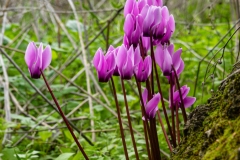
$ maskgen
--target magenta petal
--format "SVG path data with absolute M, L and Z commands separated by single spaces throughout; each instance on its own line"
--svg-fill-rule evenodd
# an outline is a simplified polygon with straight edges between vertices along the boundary
M 146 17 L 144 18 L 143 27 L 143 36 L 148 37 L 150 36 L 151 32 L 151 27 L 154 21 L 153 11 L 154 11 L 152 6 L 150 7 L 149 7 Z
M 172 66 L 172 58 L 169 53 L 167 49 L 164 49 L 164 56 L 163 65 L 161 69 L 162 69 L 164 77 L 165 76 L 169 76 L 171 74 Z
M 156 113 L 158 110 L 158 106 L 157 106 L 151 110 L 148 115 L 149 119 L 153 119 L 155 117 Z
M 148 90 L 145 88 L 142 94 L 143 101 L 144 103 L 144 107 L 146 107 L 147 100 L 148 96 Z
M 174 44 L 170 44 L 167 48 L 171 56 L 173 56 L 174 50 Z
M 126 15 L 132 12 L 134 5 L 135 2 L 136 4 L 135 0 L 127 0 L 124 7 L 124 15 L 126 18 Z
M 154 4 L 154 0 L 147 0 L 147 4 L 149 5 L 153 5 Z
M 160 43 L 158 46 L 157 44 L 155 55 L 155 60 L 161 69 L 163 67 L 164 53 L 163 47 Z
M 175 24 L 174 17 L 171 15 L 169 18 L 167 26 L 166 33 L 163 38 L 162 41 L 163 42 L 168 42 L 172 35 L 175 30 Z
M 143 48 L 144 48 L 146 52 L 150 49 L 150 38 L 148 37 L 142 37 Z
M 147 75 L 148 78 L 150 74 L 151 74 L 152 70 L 152 60 L 150 56 L 148 56 L 144 59 L 147 59 L 148 73 L 147 72 L 148 77 Z
M 154 7 L 153 14 L 152 16 L 154 16 L 154 24 L 153 25 L 157 26 L 161 21 L 161 17 L 160 19 L 161 15 L 161 8 L 159 7 Z
M 143 18 L 144 20 L 147 15 L 149 8 L 150 8 L 149 5 L 145 5 L 142 10 L 141 13 L 141 14 Z
M 169 11 L 167 7 L 165 6 L 163 7 L 162 8 L 161 12 L 162 18 L 162 22 L 165 24 L 163 25 L 167 25 L 167 23 L 169 19 Z
M 130 43 L 127 36 L 125 35 L 127 34 L 124 34 L 123 41 L 124 46 L 127 48 L 129 48 Z
M 120 72 L 120 76 L 124 79 L 127 79 L 128 80 L 129 78 L 130 80 L 133 74 L 133 68 L 134 70 L 133 65 L 133 63 L 129 56 L 128 55 L 126 59 L 126 63 L 122 68 L 122 75 Z
M 155 0 L 155 5 L 158 6 L 163 6 L 163 4 L 162 0 Z
M 131 14 L 127 14 L 126 19 L 125 17 L 124 28 L 124 32 L 128 38 L 129 39 L 131 37 L 132 33 L 134 30 L 134 25 L 135 21 L 132 15 Z
M 40 69 L 40 58 L 41 57 L 37 56 L 36 63 L 32 65 L 29 69 L 31 76 L 31 77 L 36 79 L 40 78 L 41 74 Z
M 136 77 L 138 82 L 143 82 L 141 81 L 142 79 L 142 70 L 144 70 L 143 66 L 144 68 L 143 64 L 143 60 L 141 59 L 138 65 L 134 68 L 134 73 L 135 71 Z
M 185 85 L 181 87 L 182 98 L 184 98 L 182 99 L 186 98 L 188 93 L 189 93 L 190 89 L 191 88 L 187 87 L 187 85 Z M 173 98 L 173 100 L 176 102 L 180 102 L 180 97 L 178 89 L 175 93 L 174 91 Z
M 140 61 L 142 58 L 141 58 L 139 46 L 138 45 L 135 49 L 134 56 L 134 66 L 138 65 Z
M 137 4 L 138 6 L 139 12 L 140 14 L 143 8 L 146 4 L 146 1 L 144 0 L 138 0 Z
M 127 52 L 127 50 L 124 45 L 121 45 L 119 48 L 118 52 L 116 56 L 116 63 L 119 69 L 123 67 L 123 66 L 126 62 Z
M 108 66 L 107 70 L 109 71 L 114 70 L 114 69 L 116 65 L 115 61 L 115 57 L 113 53 L 114 52 L 110 52 L 108 55 L 107 59 L 106 57 L 106 62 Z
M 196 98 L 194 97 L 187 97 L 183 100 L 184 104 L 184 107 L 187 108 L 191 106 L 196 100 Z
M 180 65 L 176 72 L 177 72 L 178 77 L 179 76 L 183 70 L 184 68 L 184 63 L 182 59 L 180 61 Z
M 51 47 L 48 45 L 47 45 L 42 54 L 42 70 L 44 70 L 50 65 L 52 58 Z
M 113 51 L 115 48 L 111 45 L 110 45 L 107 51 L 107 53 Z
M 157 107 L 161 97 L 159 93 L 155 95 L 154 95 L 152 99 L 148 102 L 145 108 L 146 109 L 146 113 L 149 118 L 153 118 L 153 114 L 155 116 L 156 111 L 156 107 Z M 150 113 L 154 111 L 155 111 L 155 113 Z
M 28 67 L 29 68 L 36 62 L 37 56 L 37 48 L 34 42 L 30 42 L 27 47 L 25 54 L 25 60 Z
M 93 60 L 93 64 L 96 69 L 97 69 L 100 62 L 101 54 L 103 55 L 102 49 L 100 47 L 95 54 Z
M 173 67 L 174 65 L 175 70 L 178 70 L 179 66 L 180 66 L 181 58 L 182 49 L 181 48 L 179 49 L 173 54 L 172 58 L 173 62 Z

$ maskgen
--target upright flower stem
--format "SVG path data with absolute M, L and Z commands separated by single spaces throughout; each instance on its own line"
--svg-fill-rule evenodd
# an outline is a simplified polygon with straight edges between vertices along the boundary
M 177 132 L 177 136 L 178 146 L 180 143 L 180 134 L 179 125 L 179 121 L 178 108 L 178 104 L 176 104 L 176 124 Z
M 172 129 L 173 133 L 172 131 L 173 137 L 172 142 L 173 140 L 173 146 L 176 147 L 176 140 L 175 125 L 174 111 L 173 98 L 173 78 L 171 73 L 170 76 L 170 103 L 171 109 L 172 123 Z
M 145 121 L 143 121 L 144 130 L 144 134 L 145 138 L 147 151 L 149 160 L 153 159 L 151 157 L 151 156 L 148 137 L 149 134 L 147 130 L 149 127 L 148 128 L 148 123 L 145 119 Z M 142 96 L 141 87 L 141 83 L 137 81 L 136 75 L 134 73 L 134 75 L 136 82 L 140 98 L 141 104 L 142 104 L 141 107 L 142 112 L 142 116 L 146 117 L 146 114 L 143 100 Z
M 164 125 L 161 118 L 160 111 L 158 110 L 157 112 L 159 121 L 160 123 L 161 128 L 162 126 L 162 130 L 164 134 L 164 136 L 167 142 L 170 152 L 172 152 L 172 147 L 167 135 L 166 131 L 164 127 Z
M 64 121 L 67 126 L 67 127 L 75 141 L 78 147 L 82 153 L 85 159 L 88 160 L 89 160 L 89 159 L 85 152 L 80 144 L 73 131 L 68 122 L 68 121 L 65 116 L 61 108 L 58 103 L 58 102 L 55 97 L 46 79 L 44 74 L 43 74 L 42 70 L 40 70 L 44 80 L 49 91 L 59 111 Z
M 127 149 L 125 140 L 124 135 L 122 123 L 121 117 L 120 110 L 117 97 L 116 91 L 113 79 L 111 76 L 111 80 L 113 91 L 113 93 L 115 101 L 117 111 L 118 119 L 120 130 L 122 141 L 124 149 L 125 156 L 126 160 L 129 160 Z
M 155 135 L 158 133 L 155 133 L 155 131 L 153 127 L 155 126 L 153 126 L 153 122 L 152 120 L 148 120 L 150 121 L 150 129 L 151 135 L 150 133 L 151 138 L 152 142 L 151 140 L 152 155 L 152 156 L 154 160 L 157 159 L 158 159 L 158 155 L 157 152 L 158 154 L 158 149 L 157 144 L 158 146 L 158 140 L 157 140 Z M 152 100 L 151 87 L 150 83 L 148 78 L 146 82 L 146 87 L 148 91 L 148 102 L 151 98 Z
M 156 125 L 156 121 L 155 117 L 152 119 L 150 119 L 150 127 L 152 131 L 152 135 L 154 138 L 155 152 L 155 154 L 154 155 L 156 160 L 161 160 L 160 150 L 158 138 L 157 134 Z
M 157 71 L 156 61 L 155 60 L 154 51 L 150 52 L 153 54 L 152 57 L 153 64 L 155 72 L 157 82 L 158 90 L 161 96 L 161 101 L 164 113 L 164 114 L 167 124 L 170 134 L 172 140 L 173 138 L 172 130 L 171 128 L 168 117 L 164 101 L 162 94 L 163 96 L 162 92 L 160 82 Z M 152 40 L 152 36 L 150 40 L 151 46 L 153 45 Z
M 185 125 L 187 121 L 186 109 L 185 111 L 185 109 L 183 100 L 180 86 L 177 74 L 175 69 L 172 65 L 172 68 L 174 72 L 175 77 L 179 92 L 181 103 L 180 108 L 181 108 L 184 120 Z
M 153 47 L 152 36 L 150 36 L 150 40 L 151 52 L 151 56 L 153 63 L 155 62 L 154 53 Z M 152 94 L 154 94 L 154 74 L 153 76 L 154 73 L 153 69 L 154 71 L 154 65 L 152 65 L 151 79 L 152 90 Z
M 132 126 L 131 120 L 130 116 L 129 109 L 128 105 L 127 100 L 125 89 L 124 82 L 122 78 L 121 79 L 122 88 L 123 92 L 125 105 L 127 114 L 129 127 L 132 140 L 135 153 L 136 159 L 139 160 L 138 152 L 137 149 L 136 145 L 133 131 Z

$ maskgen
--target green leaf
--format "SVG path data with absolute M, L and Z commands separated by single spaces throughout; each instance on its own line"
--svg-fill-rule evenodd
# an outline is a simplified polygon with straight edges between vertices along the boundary
M 39 135 L 42 140 L 45 141 L 52 136 L 52 132 L 46 131 L 41 131 L 43 132 L 39 132 Z
M 67 138 L 68 139 L 71 141 L 73 141 L 74 140 L 69 130 L 64 130 L 64 132 L 63 130 L 64 134 Z
M 14 148 L 5 148 L 5 150 L 4 148 L 2 152 L 3 154 L 2 159 L 5 160 L 18 160 L 15 156 L 15 152 Z
M 62 153 L 62 154 L 58 156 L 55 160 L 67 160 L 73 155 L 75 154 L 73 153 Z

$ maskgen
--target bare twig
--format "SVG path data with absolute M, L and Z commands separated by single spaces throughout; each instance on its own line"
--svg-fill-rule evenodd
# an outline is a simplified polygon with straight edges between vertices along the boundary
M 5 66 L 5 64 L 1 53 L 0 55 L 0 66 L 2 66 L 3 74 L 3 79 L 2 83 L 4 91 L 4 102 L 5 118 L 6 122 L 11 122 L 11 111 L 10 107 L 9 92 L 9 83 L 7 70 Z M 0 45 L 2 45 L 3 41 L 3 40 L 5 29 L 7 17 L 7 12 L 4 12 L 3 14 L 3 18 L 1 34 L 0 41 Z M 5 134 L 3 139 L 2 144 L 4 144 L 6 140 L 10 140 L 11 138 L 11 134 Z M 4 8 L 6 8 L 9 1 L 10 0 L 6 1 Z
M 88 93 L 91 94 L 90 82 L 89 73 L 89 62 L 88 64 L 86 54 L 85 47 L 82 36 L 82 31 L 81 31 L 79 23 L 77 23 L 77 26 L 79 38 L 81 46 L 82 53 L 83 57 L 83 63 L 85 70 L 86 77 L 87 89 Z M 73 4 L 72 0 L 68 0 L 69 3 L 73 11 L 76 21 L 80 20 L 79 19 L 77 14 L 76 11 L 74 3 Z M 94 117 L 94 112 L 92 102 L 92 98 L 90 97 L 88 97 L 89 105 L 90 116 L 93 117 Z M 91 129 L 94 130 L 94 121 L 95 120 L 91 119 Z M 96 138 L 96 136 L 94 132 L 92 134 L 92 141 L 94 142 Z

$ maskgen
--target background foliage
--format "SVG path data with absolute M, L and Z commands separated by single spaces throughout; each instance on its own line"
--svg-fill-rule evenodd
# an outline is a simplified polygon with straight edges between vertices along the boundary
M 0 140 L 3 144 L 0 148 L 0 159 L 7 160 L 23 159 L 60 160 L 75 160 L 83 158 L 70 134 L 62 122 L 61 118 L 34 88 L 23 76 L 30 78 L 24 59 L 24 53 L 28 43 L 34 40 L 38 45 L 41 41 L 45 45 L 50 44 L 52 48 L 53 59 L 51 65 L 45 72 L 51 82 L 51 86 L 65 113 L 78 129 L 93 142 L 94 146 L 90 145 L 79 133 L 80 142 L 91 159 L 123 159 L 124 156 L 111 88 L 108 83 L 98 83 L 97 76 L 91 62 L 94 54 L 100 46 L 104 51 L 111 44 L 116 47 L 122 44 L 124 18 L 122 8 L 126 0 L 67 0 L 44 0 L 40 1 L 34 0 L 29 1 L 21 0 L 1 0 L 0 19 L 1 29 L 0 40 L 0 46 L 22 70 L 23 75 L 3 54 L 0 70 Z M 240 32 L 231 37 L 239 26 L 239 0 L 191 0 L 187 1 L 165 0 L 164 3 L 175 17 L 176 25 L 176 30 L 172 39 L 176 49 L 182 46 L 183 50 L 182 56 L 185 63 L 185 69 L 181 76 L 180 81 L 182 85 L 186 84 L 191 87 L 190 95 L 197 96 L 196 106 L 205 102 L 215 92 L 218 85 L 225 76 L 230 73 L 233 65 L 238 61 Z M 136 132 L 136 139 L 141 159 L 146 159 L 147 155 L 142 130 L 142 123 L 138 97 L 135 84 L 129 80 L 127 87 L 128 100 L 129 100 L 133 125 Z M 29 79 L 51 103 L 52 101 L 50 95 L 47 90 L 42 79 L 37 80 Z M 162 152 L 166 158 L 170 155 L 162 133 L 160 127 L 158 127 L 159 138 Z M 134 159 L 134 153 L 128 128 L 124 125 L 129 155 Z M 120 82 L 115 77 L 120 105 L 123 106 L 123 97 L 121 93 Z M 168 99 L 168 86 L 163 86 L 166 100 Z M 122 118 L 127 121 L 124 107 L 122 107 Z M 83 50 L 86 54 L 87 63 L 84 63 Z M 161 82 L 166 82 L 165 78 L 161 76 Z M 70 6 L 72 1 L 75 10 Z M 10 111 L 6 109 L 6 105 L 10 107 Z M 6 115 L 10 115 L 10 119 L 6 119 Z M 89 124 L 94 121 L 94 127 Z

